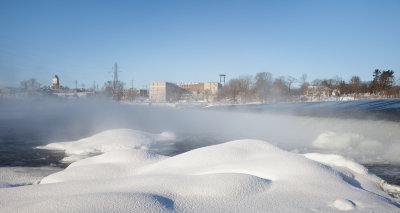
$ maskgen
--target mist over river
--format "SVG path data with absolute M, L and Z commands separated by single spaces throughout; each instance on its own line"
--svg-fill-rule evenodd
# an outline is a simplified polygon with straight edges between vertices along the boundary
M 40 167 L 47 166 L 64 168 L 69 164 L 61 161 L 65 156 L 64 152 L 39 149 L 35 148 L 54 142 L 75 141 L 111 129 L 126 128 L 154 133 L 171 132 L 176 136 L 167 147 L 151 151 L 171 156 L 197 148 L 239 139 L 262 139 L 285 150 L 298 153 L 308 153 L 312 152 L 338 154 L 365 165 L 369 170 L 390 183 L 400 185 L 400 113 L 400 100 L 377 100 L 342 102 L 266 104 L 204 107 L 173 107 L 123 104 L 99 100 L 74 101 L 59 99 L 43 99 L 39 100 L 0 100 L 0 167 Z

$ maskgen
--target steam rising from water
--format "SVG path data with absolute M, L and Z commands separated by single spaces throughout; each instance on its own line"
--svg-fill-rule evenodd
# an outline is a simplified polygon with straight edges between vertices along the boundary
M 267 113 L 224 111 L 219 111 L 200 109 L 190 109 L 150 106 L 136 106 L 96 100 L 92 101 L 35 100 L 37 101 L 0 101 L 0 145 L 7 143 L 12 143 L 42 145 L 53 142 L 68 141 L 80 139 L 108 129 L 121 128 L 130 128 L 155 133 L 160 133 L 166 131 L 174 132 L 177 137 L 174 146 L 176 153 L 203 146 L 225 142 L 231 140 L 248 138 L 255 139 L 263 139 L 284 149 L 297 152 L 319 152 L 340 154 L 363 163 L 380 163 L 385 162 L 400 163 L 400 123 L 396 122 L 377 120 L 364 120 L 336 118 L 326 118 L 306 116 L 299 116 Z M 10 137 L 15 139 L 10 142 Z

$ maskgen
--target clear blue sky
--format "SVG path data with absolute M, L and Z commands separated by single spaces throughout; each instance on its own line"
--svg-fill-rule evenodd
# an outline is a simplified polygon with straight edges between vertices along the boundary
M 112 79 L 112 65 L 117 61 L 122 71 L 119 76 L 128 86 L 133 78 L 136 88 L 155 80 L 176 82 L 219 81 L 219 73 L 225 73 L 228 79 L 247 74 L 253 75 L 258 72 L 271 72 L 275 77 L 288 75 L 298 78 L 304 73 L 308 74 L 308 80 L 319 78 L 330 78 L 337 75 L 347 80 L 353 75 L 358 75 L 363 80 L 370 80 L 374 68 L 394 70 L 396 77 L 400 76 L 400 1 L 335 0 L 331 1 L 253 1 L 215 0 L 205 1 L 143 0 L 139 1 L 39 0 L 0 0 L 0 86 L 9 85 L 18 85 L 20 81 L 34 77 L 42 84 L 49 85 L 54 74 L 59 75 L 62 85 L 73 86 L 75 80 L 87 87 L 92 86 L 94 81 L 101 86 L 108 80 Z

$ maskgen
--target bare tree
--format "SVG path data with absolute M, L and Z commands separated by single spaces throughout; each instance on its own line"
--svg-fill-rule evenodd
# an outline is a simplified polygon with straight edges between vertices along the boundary
M 307 76 L 308 78 L 307 74 L 302 74 L 302 76 L 300 78 L 300 84 L 303 85 L 307 83 Z
M 231 96 L 230 91 L 231 93 L 230 89 L 230 85 L 229 87 L 230 80 L 226 85 L 222 86 L 223 87 L 219 90 L 218 91 L 218 99 L 219 101 L 224 100 L 229 100 Z
M 302 76 L 300 78 L 300 87 L 299 91 L 301 95 L 305 95 L 308 89 L 309 83 L 308 85 L 307 78 L 307 74 L 302 74 Z
M 243 98 L 242 97 L 242 102 L 245 103 L 248 101 L 249 101 L 251 94 L 251 88 L 253 83 L 252 78 L 250 75 L 245 75 L 247 76 L 242 76 L 237 80 L 239 80 L 239 84 L 240 92 Z
M 257 73 L 255 77 L 255 94 L 262 103 L 263 103 L 268 100 L 267 99 L 269 95 L 270 91 L 272 87 L 273 79 L 272 74 L 268 72 L 259 72 L 261 73 Z
M 354 101 L 358 95 L 360 91 L 361 83 L 360 77 L 358 76 L 353 76 L 350 80 L 350 86 L 349 84 L 352 93 L 354 94 Z
M 288 89 L 288 93 L 290 97 L 291 94 L 291 88 L 293 84 L 294 83 L 298 80 L 297 79 L 291 76 L 289 76 L 286 78 L 286 82 Z
M 288 91 L 289 91 L 287 86 L 288 84 L 286 81 L 285 77 L 281 76 L 281 77 L 275 79 L 273 85 L 273 95 L 275 99 L 281 100 L 286 99 L 287 95 L 288 95 Z
M 103 89 L 104 95 L 107 97 L 112 97 L 113 93 L 113 85 L 112 81 L 108 81 L 106 82 L 105 83 Z
M 20 84 L 21 88 L 25 91 L 32 91 L 40 89 L 41 84 L 34 78 L 30 78 L 32 79 L 21 81 Z
M 208 89 L 204 91 L 204 98 L 207 102 L 208 103 L 210 98 L 212 95 L 212 93 L 210 89 Z
M 238 101 L 239 94 L 241 90 L 241 84 L 239 79 L 232 79 L 228 82 L 227 87 L 227 94 L 230 99 L 235 103 Z
M 28 81 L 24 80 L 20 82 L 20 86 L 22 90 L 27 91 L 28 91 Z

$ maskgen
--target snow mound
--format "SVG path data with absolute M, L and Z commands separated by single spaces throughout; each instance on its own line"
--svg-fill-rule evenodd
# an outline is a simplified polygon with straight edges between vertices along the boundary
M 381 190 L 379 183 L 380 179 L 363 172 L 358 166 L 342 166 L 344 159 L 330 156 L 328 163 L 323 163 L 324 157 L 308 155 L 317 160 L 312 160 L 302 155 L 284 151 L 264 141 L 256 140 L 239 140 L 217 145 L 200 148 L 172 157 L 168 157 L 150 153 L 146 150 L 124 149 L 109 151 L 103 154 L 73 163 L 65 170 L 46 177 L 37 185 L 0 189 L 0 212 L 163 212 L 167 211 L 180 212 L 306 212 L 314 211 L 329 212 L 348 210 L 384 212 L 397 212 L 399 208 L 396 200 Z
M 346 211 L 350 210 L 354 210 L 356 206 L 352 201 L 343 199 L 338 199 L 333 202 L 332 206 L 338 209 L 339 210 Z
M 116 150 L 121 150 L 140 149 L 147 150 L 152 148 L 156 148 L 163 144 L 159 142 L 171 141 L 175 138 L 174 134 L 170 132 L 164 132 L 160 134 L 153 134 L 136 130 L 128 129 L 114 129 L 110 130 L 107 130 L 92 136 L 71 142 L 64 142 L 52 143 L 45 146 L 36 147 L 40 149 L 61 150 L 65 150 L 65 152 L 68 156 L 62 160 L 70 163 L 90 156 Z

